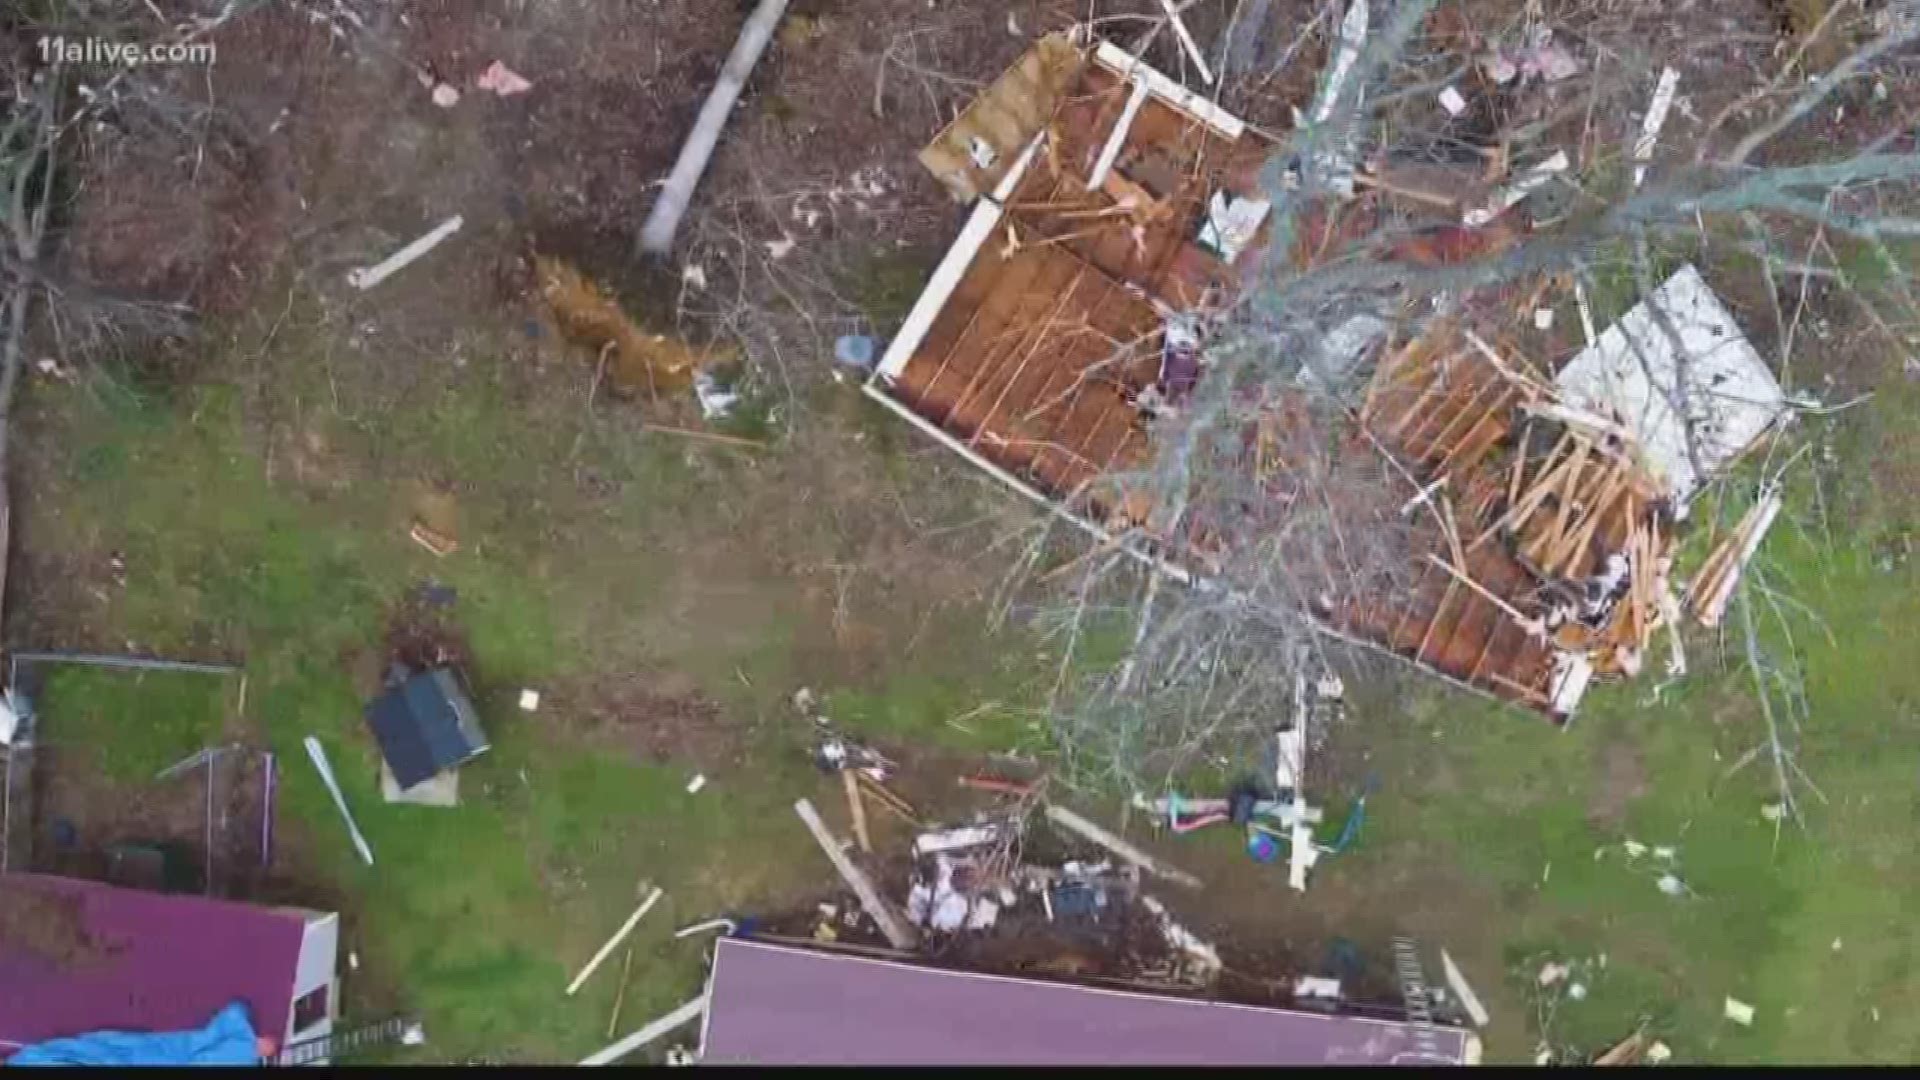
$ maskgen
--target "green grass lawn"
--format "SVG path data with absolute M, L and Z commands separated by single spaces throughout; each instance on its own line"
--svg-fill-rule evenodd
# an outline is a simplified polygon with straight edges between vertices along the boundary
M 324 380 L 294 355 L 268 400 L 292 438 L 259 429 L 262 406 L 232 381 L 139 395 L 117 387 L 34 389 L 29 427 L 38 445 L 21 545 L 70 554 L 78 578 L 91 558 L 122 552 L 127 582 L 95 600 L 53 588 L 65 621 L 37 622 L 85 640 L 33 640 L 33 646 L 116 648 L 245 664 L 247 726 L 283 760 L 279 829 L 291 885 L 344 910 L 359 971 L 346 973 L 346 1007 L 366 1014 L 404 1005 L 426 1018 L 437 1059 L 572 1060 L 603 1043 L 617 967 L 568 1000 L 569 977 L 631 909 L 643 878 L 668 894 L 639 932 L 623 1027 L 670 1009 L 699 988 L 702 946 L 670 939 L 675 925 L 790 902 L 834 881 L 790 811 L 794 797 L 837 798 L 805 761 L 806 726 L 787 704 L 796 686 L 812 685 L 838 723 L 879 737 L 949 750 L 1044 749 L 1034 715 L 1053 670 L 1029 641 L 985 634 L 980 601 L 922 595 L 932 562 L 876 584 L 855 578 L 854 613 L 885 612 L 876 661 L 840 668 L 829 614 L 806 589 L 815 562 L 859 565 L 901 541 L 861 543 L 881 517 L 830 528 L 862 503 L 822 506 L 767 460 L 655 442 L 610 422 L 580 439 L 577 401 L 530 395 L 506 362 L 477 361 L 392 401 Z M 1770 579 L 1823 617 L 1832 639 L 1798 613 L 1790 621 L 1811 707 L 1802 760 L 1828 799 L 1807 795 L 1808 825 L 1776 831 L 1760 814 L 1772 781 L 1764 760 L 1728 774 L 1762 732 L 1750 678 L 1725 647 L 1692 633 L 1692 676 L 1652 701 L 1649 681 L 1597 690 L 1571 730 L 1422 685 L 1403 701 L 1361 688 L 1348 737 L 1364 738 L 1383 781 L 1357 848 L 1324 864 L 1304 898 L 1220 837 L 1178 841 L 1278 936 L 1342 933 L 1372 948 L 1396 931 L 1451 950 L 1495 1011 L 1489 1056 L 1529 1061 L 1542 1032 L 1564 1053 L 1595 1052 L 1647 1019 L 1683 1061 L 1908 1061 L 1920 1054 L 1915 933 L 1903 903 L 1920 879 L 1912 832 L 1920 748 L 1912 733 L 1920 687 L 1910 628 L 1920 616 L 1913 564 L 1884 565 L 1910 521 L 1912 393 L 1897 386 L 1835 425 L 1837 461 L 1817 494 L 1804 467 L 1764 555 Z M 359 719 L 391 609 L 427 578 L 454 585 L 491 752 L 464 770 L 458 810 L 388 807 L 377 799 L 375 750 Z M 664 665 L 691 675 L 747 748 L 697 796 L 683 791 L 691 770 L 580 739 L 555 709 L 520 713 L 517 691 Z M 132 785 L 228 725 L 233 680 L 62 670 L 42 706 L 50 736 L 102 746 L 99 768 Z M 407 485 L 420 477 L 456 480 L 462 552 L 440 561 L 407 541 Z M 834 467 L 887 480 L 924 522 L 942 481 L 877 437 Z M 309 733 L 324 742 L 379 861 L 361 866 L 299 743 Z M 1530 986 L 1545 959 L 1589 959 L 1587 999 L 1539 1011 Z M 1624 840 L 1674 847 L 1690 897 L 1663 896 L 1652 860 L 1628 863 Z M 1720 1019 L 1727 995 L 1757 1007 L 1751 1030 Z M 567 479 L 583 468 L 617 493 L 595 495 Z
M 643 878 L 667 894 L 639 931 L 622 1031 L 683 1002 L 703 981 L 703 944 L 672 940 L 671 929 L 693 921 L 783 906 L 837 881 L 792 813 L 793 799 L 810 794 L 835 818 L 837 791 L 814 774 L 805 751 L 811 728 L 788 704 L 795 687 L 809 683 L 840 722 L 899 739 L 934 730 L 948 747 L 1006 749 L 1032 737 L 1024 721 L 982 722 L 971 736 L 942 722 L 1024 678 L 1017 649 L 996 660 L 940 647 L 945 626 L 979 627 L 961 608 L 927 614 L 933 640 L 911 653 L 889 636 L 879 673 L 847 682 L 807 666 L 824 653 L 792 574 L 780 580 L 755 563 L 706 566 L 697 546 L 741 525 L 708 486 L 747 467 L 738 456 L 647 441 L 610 425 L 574 455 L 576 413 L 559 429 L 504 378 L 449 378 L 413 424 L 315 421 L 351 482 L 303 484 L 285 456 L 270 467 L 235 386 L 212 384 L 143 397 L 108 383 L 37 395 L 33 425 L 63 449 L 36 463 L 41 510 L 26 542 L 75 555 L 121 553 L 127 581 L 70 630 L 98 640 L 41 642 L 52 647 L 127 642 L 142 653 L 243 663 L 249 728 L 281 757 L 278 860 L 291 895 L 342 907 L 359 972 L 343 972 L 345 1007 L 363 1014 L 401 1005 L 425 1017 L 436 1058 L 571 1061 L 603 1045 L 620 962 L 617 955 L 574 1000 L 562 993 L 574 972 L 631 911 Z M 493 749 L 461 772 L 462 805 L 454 811 L 384 805 L 377 796 L 377 752 L 360 719 L 391 610 L 414 585 L 433 578 L 459 590 L 450 618 L 468 636 L 475 696 Z M 99 747 L 98 766 L 130 785 L 218 736 L 234 703 L 234 679 L 63 668 L 53 675 L 41 708 L 47 739 Z M 520 712 L 518 692 L 665 664 L 690 672 L 746 748 L 696 796 L 684 791 L 694 769 L 579 737 L 556 707 Z M 418 475 L 458 477 L 461 552 L 441 561 L 409 542 L 401 481 Z M 309 734 L 322 741 L 377 859 L 362 866 L 300 743 Z M 614 478 L 617 497 L 587 499 L 560 478 L 575 464 Z M 809 554 L 832 538 L 782 532 L 783 554 Z M 926 605 L 912 596 L 888 598 L 914 626 Z M 775 498 L 742 479 L 740 498 Z

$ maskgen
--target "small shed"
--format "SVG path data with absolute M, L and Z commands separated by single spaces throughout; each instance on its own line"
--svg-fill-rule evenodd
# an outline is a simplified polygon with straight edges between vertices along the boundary
M 473 759 L 490 747 L 479 723 L 477 713 L 455 674 L 450 669 L 443 668 L 410 674 L 369 705 L 365 714 L 393 778 L 404 791 Z

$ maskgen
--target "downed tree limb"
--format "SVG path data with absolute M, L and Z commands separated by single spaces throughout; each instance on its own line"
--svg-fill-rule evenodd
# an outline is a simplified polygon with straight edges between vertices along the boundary
M 843 851 L 838 841 L 828 830 L 809 800 L 802 798 L 794 804 L 795 810 L 843 879 L 856 895 L 863 907 L 895 948 L 912 951 L 918 944 L 917 934 L 881 895 L 870 879 Z
M 599 1066 L 609 1064 L 649 1044 L 664 1035 L 694 1020 L 704 1014 L 709 1003 L 705 994 L 686 1003 L 669 1013 L 651 1022 L 627 1036 L 580 1061 L 579 1066 Z
M 747 21 L 700 112 L 693 129 L 643 227 L 639 241 L 643 252 L 662 255 L 671 249 L 675 235 L 733 107 L 786 10 L 788 0 L 763 0 Z
M 1094 823 L 1063 807 L 1049 806 L 1046 811 L 1048 818 L 1065 829 L 1106 849 L 1122 859 L 1144 871 L 1191 888 L 1201 888 L 1201 880 L 1190 874 L 1165 864 Z

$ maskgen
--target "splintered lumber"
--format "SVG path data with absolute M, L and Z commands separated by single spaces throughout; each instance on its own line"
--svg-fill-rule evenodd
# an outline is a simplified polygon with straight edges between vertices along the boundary
M 1545 638 L 1545 624 L 1539 619 L 1527 617 L 1515 607 L 1474 580 L 1463 570 L 1454 566 L 1428 552 L 1427 559 L 1509 616 L 1524 632 L 1535 638 Z
M 763 0 L 746 23 L 699 114 L 692 131 L 642 229 L 640 243 L 642 250 L 655 255 L 668 252 L 697 185 L 705 170 L 730 113 L 787 8 L 787 0 Z
M 912 951 L 918 944 L 917 932 L 905 923 L 881 895 L 868 876 L 846 855 L 837 839 L 830 833 L 809 800 L 802 798 L 794 804 L 795 811 L 812 834 L 839 874 L 856 895 L 863 907 L 895 948 Z
M 1709 560 L 1711 575 L 1704 569 L 1693 593 L 1693 607 L 1696 618 L 1703 626 L 1716 627 L 1745 567 L 1752 558 L 1783 504 L 1778 492 L 1765 495 L 1745 516 L 1734 534 Z
M 856 839 L 863 853 L 871 854 L 873 850 L 868 828 L 864 805 L 859 785 L 853 770 L 843 769 L 840 773 Z
M 700 1017 L 706 1010 L 708 1001 L 705 994 L 651 1022 L 627 1036 L 580 1061 L 579 1066 L 600 1066 L 609 1064 L 655 1041 L 664 1035 Z
M 1192 888 L 1199 888 L 1203 884 L 1197 877 L 1163 863 L 1117 836 L 1070 810 L 1057 806 L 1049 806 L 1046 812 L 1049 819 L 1069 831 L 1102 847 L 1142 870 Z
M 858 769 L 852 770 L 855 774 L 858 782 L 863 786 L 865 793 L 873 798 L 885 809 L 912 827 L 919 828 L 922 824 L 916 815 L 914 807 L 881 783 Z
M 663 891 L 656 886 L 633 912 L 626 921 L 587 963 L 566 989 L 567 996 L 573 996 L 597 968 L 630 933 L 658 901 Z

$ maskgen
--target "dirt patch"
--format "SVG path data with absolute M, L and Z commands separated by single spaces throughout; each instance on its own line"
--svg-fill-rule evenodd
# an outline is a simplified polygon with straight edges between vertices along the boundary
M 465 633 L 455 622 L 454 608 L 458 595 L 450 588 L 427 582 L 414 588 L 392 612 L 384 638 L 385 669 L 399 664 L 416 673 L 450 667 L 463 672 L 473 657 Z
M 609 674 L 580 686 L 560 688 L 549 694 L 541 709 L 570 737 L 592 744 L 623 749 L 642 761 L 658 764 L 677 762 L 714 770 L 741 762 L 747 744 L 745 727 L 715 702 L 701 695 L 690 681 L 661 671 Z
M 266 767 L 262 754 L 247 749 L 223 754 L 217 765 L 209 804 L 208 770 L 205 764 L 166 779 L 130 784 L 113 783 L 90 764 L 86 749 L 43 744 L 35 752 L 32 870 L 156 889 L 165 886 L 223 896 L 248 896 L 263 872 L 263 817 Z M 134 855 L 161 853 L 151 874 Z
M 1648 786 L 1647 769 L 1640 750 L 1630 741 L 1618 739 L 1610 742 L 1602 749 L 1596 771 L 1594 790 L 1588 801 L 1587 819 L 1597 829 L 1611 833 L 1622 826 L 1632 803 L 1646 793 Z

